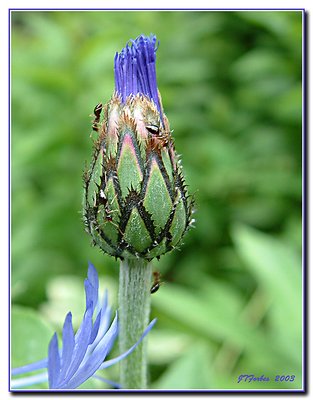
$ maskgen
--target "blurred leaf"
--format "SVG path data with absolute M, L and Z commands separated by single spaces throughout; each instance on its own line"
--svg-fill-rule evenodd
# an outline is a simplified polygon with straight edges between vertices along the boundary
M 48 325 L 37 313 L 30 309 L 24 307 L 14 306 L 11 312 L 11 362 L 12 368 L 20 367 L 45 358 L 48 356 L 48 346 L 54 332 L 51 326 Z M 34 388 L 47 388 L 47 383 L 31 386 Z M 20 378 L 26 374 L 22 374 L 17 377 Z
M 209 353 L 206 345 L 202 343 L 198 343 L 188 350 L 166 370 L 159 380 L 156 383 L 153 388 L 162 389 L 207 389 L 211 387 L 211 382 L 209 362 Z
M 85 309 L 85 298 L 83 278 L 82 277 L 61 275 L 50 280 L 47 286 L 47 302 L 43 303 L 40 308 L 41 313 L 49 320 L 57 326 L 62 326 L 66 315 L 71 310 L 74 329 L 78 328 L 82 320 Z M 102 296 L 104 292 L 104 285 L 108 292 L 108 300 L 110 305 L 113 309 L 116 308 L 115 302 L 117 289 L 114 281 L 110 277 L 106 277 L 104 282 L 100 275 L 99 280 L 99 295 Z
M 27 364 L 47 357 L 48 345 L 54 332 L 51 326 L 49 326 L 39 314 L 30 309 L 23 307 L 15 306 L 12 308 L 11 319 L 11 325 L 12 329 L 11 334 L 11 339 L 13 344 L 12 349 L 12 364 L 13 368 Z
M 268 12 L 245 12 L 240 14 L 240 17 L 245 20 L 252 22 L 255 24 L 265 28 L 276 35 L 278 40 L 284 43 L 287 48 L 292 48 L 298 55 L 301 50 L 297 45 L 297 44 L 301 37 L 302 12 L 300 11 L 286 11 L 283 13 L 278 11 Z
M 41 305 L 40 310 L 43 315 L 57 326 L 62 326 L 66 315 L 70 310 L 73 316 L 73 325 L 76 329 L 81 322 L 85 310 L 83 282 L 81 278 L 74 276 L 66 276 L 62 275 L 54 278 L 49 281 L 47 287 L 47 293 L 48 301 Z
M 208 290 L 204 292 L 199 292 L 199 290 L 188 290 L 177 285 L 167 284 L 163 286 L 153 302 L 155 308 L 169 317 L 181 326 L 181 329 L 194 337 L 205 338 L 211 346 L 222 341 L 228 341 L 238 348 L 243 349 L 251 353 L 258 359 L 260 364 L 266 365 L 269 363 L 278 366 L 278 360 L 281 358 L 288 361 L 290 355 L 279 350 L 273 345 L 267 341 L 260 331 L 240 316 L 240 300 L 235 297 L 235 293 L 227 292 L 226 286 L 220 285 L 215 280 L 211 287 L 207 285 Z
M 171 362 L 177 358 L 181 353 L 185 352 L 191 343 L 191 339 L 189 335 L 179 332 L 180 331 L 164 330 L 159 329 L 157 330 L 152 330 L 149 334 L 149 338 L 148 355 L 151 360 L 155 364 L 165 364 Z
M 272 78 L 277 76 L 281 77 L 282 74 L 288 76 L 288 64 L 284 58 L 276 51 L 269 50 L 256 48 L 252 50 L 244 55 L 232 65 L 232 70 L 235 75 L 237 80 L 245 82 L 246 81 L 251 81 L 255 82 L 257 80 L 268 76 Z
M 292 357 L 295 363 L 301 365 L 302 333 L 302 291 L 301 258 L 290 246 L 274 238 L 247 227 L 238 225 L 233 229 L 233 238 L 240 254 L 245 261 L 247 266 L 256 279 L 266 292 L 272 303 L 269 314 L 269 321 L 273 329 L 270 333 L 272 342 L 279 348 Z
M 302 115 L 302 95 L 303 97 L 302 88 L 302 84 L 297 84 L 290 88 L 290 90 L 282 95 L 277 99 L 276 111 L 276 115 L 280 117 L 284 121 L 289 121 L 292 123 L 301 123 Z M 300 128 L 298 133 L 300 136 Z

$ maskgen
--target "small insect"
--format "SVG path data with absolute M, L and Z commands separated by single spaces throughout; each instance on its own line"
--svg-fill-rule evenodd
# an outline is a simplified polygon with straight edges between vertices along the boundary
M 110 206 L 113 202 L 115 198 L 112 201 L 110 205 L 109 202 L 103 190 L 104 189 L 100 189 L 99 196 L 99 203 L 103 205 L 104 206 L 105 218 L 107 221 L 112 222 L 113 220 L 112 215 L 111 215 L 114 211 L 115 210 L 111 210 Z
M 157 125 L 153 125 L 153 124 L 151 125 L 147 125 L 146 128 L 151 134 L 158 135 L 160 134 L 160 129 Z
M 99 124 L 101 112 L 103 107 L 102 103 L 100 103 L 96 105 L 94 109 L 94 115 L 95 117 L 93 121 L 92 128 L 94 131 L 98 132 L 99 128 L 98 124 Z
M 104 189 L 100 189 L 99 196 L 98 198 L 99 204 L 103 205 L 104 209 L 105 219 L 106 221 L 111 223 L 114 226 L 121 232 L 121 231 L 118 225 L 114 222 L 113 223 L 113 218 L 112 214 L 118 212 L 118 210 L 113 210 L 111 209 L 111 205 L 112 205 L 117 196 L 116 194 L 110 203 L 103 190 Z M 100 212 L 101 212 L 101 210 L 97 211 Z
M 108 222 L 110 222 L 117 227 L 117 225 L 115 224 L 113 224 L 113 220 L 112 213 L 115 211 L 110 209 L 108 204 L 106 204 L 105 208 L 105 212 L 106 216 L 105 217 Z
M 160 274 L 161 276 L 160 272 L 156 271 L 154 273 L 153 271 L 154 280 L 153 284 L 150 290 L 151 295 L 152 294 L 158 291 L 160 287 L 161 283 L 160 278 Z

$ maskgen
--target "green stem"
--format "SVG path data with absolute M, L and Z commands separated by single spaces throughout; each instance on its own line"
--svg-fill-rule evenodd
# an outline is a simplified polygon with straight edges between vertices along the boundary
M 152 264 L 142 259 L 137 259 L 133 260 L 124 260 L 120 262 L 119 293 L 119 340 L 120 352 L 123 353 L 136 343 L 149 323 L 150 305 L 150 291 L 152 276 Z M 120 381 L 122 388 L 129 389 L 136 388 L 143 389 L 147 387 L 147 369 L 146 338 L 128 357 L 120 363 Z

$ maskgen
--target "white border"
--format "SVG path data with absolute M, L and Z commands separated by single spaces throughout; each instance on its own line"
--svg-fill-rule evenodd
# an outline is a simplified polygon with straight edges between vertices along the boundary
M 8 361 L 7 357 L 8 351 L 7 347 L 8 339 L 7 323 L 8 297 L 8 268 L 8 236 L 7 232 L 8 224 L 8 203 L 7 196 L 8 174 L 8 84 L 6 77 L 8 77 L 8 63 L 4 60 L 8 60 L 8 8 L 61 8 L 136 8 L 201 8 L 222 9 L 229 8 L 233 9 L 244 8 L 263 9 L 284 8 L 295 9 L 304 8 L 309 13 L 311 3 L 307 0 L 301 2 L 297 1 L 266 0 L 260 1 L 240 1 L 212 0 L 208 2 L 196 0 L 189 2 L 183 0 L 179 1 L 161 0 L 151 2 L 139 0 L 134 1 L 108 0 L 104 2 L 99 0 L 84 1 L 80 0 L 47 0 L 43 3 L 42 1 L 14 1 L 2 0 L 0 7 L 0 13 L 1 61 L 0 65 L 2 81 L 0 117 L 1 124 L 0 147 L 2 152 L 0 159 L 0 168 L 2 189 L 1 204 L 0 208 L 2 213 L 0 236 L 2 262 L 1 267 L 1 286 L 0 290 L 1 296 L 1 338 L 0 342 L 2 346 L 0 366 L 1 370 L 0 389 L 1 399 L 6 399 L 10 397 L 8 391 Z M 312 39 L 307 17 L 307 28 L 308 32 L 307 47 L 308 65 L 312 65 L 309 48 Z M 313 382 L 312 368 L 308 368 L 308 382 Z M 307 120 L 309 115 L 313 115 L 312 106 L 309 102 L 307 112 Z M 313 248 L 313 241 L 309 234 L 307 243 L 309 248 Z M 265 398 L 273 398 L 276 394 L 270 395 L 263 391 Z M 213 393 L 207 393 L 211 397 L 221 398 L 221 396 Z M 312 176 L 312 165 L 309 161 L 309 177 Z M 36 395 L 36 399 L 45 399 L 47 395 Z M 309 198 L 313 197 L 311 191 L 307 187 Z M 311 93 L 311 87 L 308 87 L 307 99 Z M 311 279 L 307 286 L 309 295 L 311 284 Z M 312 359 L 312 350 L 308 355 L 308 361 Z M 311 298 L 307 309 L 312 309 Z M 105 397 L 113 398 L 113 396 L 106 392 Z M 308 154 L 312 154 L 310 144 L 309 145 Z M 76 398 L 74 394 L 69 396 L 66 398 Z M 88 399 L 93 394 L 85 394 Z M 128 396 L 121 394 L 121 398 Z M 162 394 L 166 398 L 171 396 Z M 310 227 L 311 217 L 308 222 Z M 246 397 L 255 396 L 251 394 Z M 259 391 L 258 396 L 262 395 Z

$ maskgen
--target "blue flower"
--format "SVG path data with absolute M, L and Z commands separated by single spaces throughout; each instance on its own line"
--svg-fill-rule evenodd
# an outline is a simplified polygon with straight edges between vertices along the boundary
M 155 103 L 162 117 L 162 109 L 157 87 L 155 62 L 156 60 L 156 52 L 157 48 L 155 35 L 151 35 L 148 37 L 141 35 L 134 40 L 130 40 L 130 44 L 127 44 L 125 48 L 120 53 L 116 53 L 114 61 L 115 87 L 117 93 L 121 96 L 122 102 L 125 102 L 129 95 L 143 94 Z
M 12 370 L 12 375 L 16 375 L 47 368 L 47 372 L 12 380 L 12 389 L 23 387 L 38 383 L 44 382 L 48 380 L 50 389 L 74 389 L 78 387 L 92 376 L 109 383 L 118 388 L 119 385 L 95 375 L 96 371 L 104 369 L 118 362 L 129 355 L 138 345 L 148 333 L 156 322 L 156 318 L 151 322 L 145 330 L 140 338 L 128 351 L 113 359 L 104 361 L 111 349 L 118 334 L 118 327 L 117 312 L 112 323 L 110 325 L 111 313 L 107 298 L 108 298 L 106 291 L 101 302 L 99 301 L 98 294 L 99 284 L 97 271 L 93 265 L 89 262 L 88 277 L 85 281 L 86 307 L 82 323 L 76 333 L 74 333 L 72 322 L 72 314 L 69 312 L 66 317 L 63 326 L 62 339 L 63 344 L 62 349 L 59 348 L 57 336 L 55 332 L 50 342 L 48 350 L 48 357 L 37 362 L 21 367 Z

